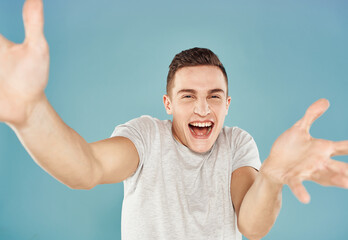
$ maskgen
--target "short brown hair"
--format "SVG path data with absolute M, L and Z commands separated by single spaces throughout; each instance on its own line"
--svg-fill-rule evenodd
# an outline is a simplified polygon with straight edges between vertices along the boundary
M 227 89 L 228 87 L 228 81 L 227 74 L 223 65 L 220 61 L 217 55 L 210 50 L 206 48 L 201 48 L 195 47 L 181 52 L 176 54 L 169 66 L 169 70 L 167 78 L 167 83 L 166 90 L 168 95 L 174 83 L 174 78 L 175 74 L 180 68 L 192 66 L 206 65 L 215 66 L 219 67 L 225 77 Z

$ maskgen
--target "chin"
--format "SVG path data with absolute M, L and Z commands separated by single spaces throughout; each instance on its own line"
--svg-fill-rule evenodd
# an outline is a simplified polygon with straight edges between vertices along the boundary
M 193 151 L 199 153 L 203 153 L 207 152 L 212 148 L 213 144 L 214 143 L 208 144 L 209 143 L 202 144 L 196 143 L 198 144 L 190 144 L 189 148 Z

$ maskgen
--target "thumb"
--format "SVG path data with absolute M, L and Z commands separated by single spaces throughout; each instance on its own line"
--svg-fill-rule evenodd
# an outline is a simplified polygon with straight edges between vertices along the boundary
M 43 38 L 44 38 L 43 31 L 44 22 L 43 11 L 43 5 L 42 0 L 26 0 L 23 7 L 23 19 L 25 31 L 25 41 L 30 41 L 28 42 L 39 40 Z
M 318 119 L 329 107 L 329 101 L 326 99 L 319 99 L 310 106 L 307 109 L 305 114 L 296 124 L 302 127 L 308 131 L 310 130 L 311 126 L 317 118 Z

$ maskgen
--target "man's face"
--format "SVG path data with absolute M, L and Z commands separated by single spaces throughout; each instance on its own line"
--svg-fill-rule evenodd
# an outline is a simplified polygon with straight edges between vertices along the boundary
M 225 79 L 223 73 L 218 67 L 212 66 L 194 66 L 192 67 L 185 67 L 180 69 L 175 73 L 173 86 L 171 90 L 171 96 L 165 95 L 163 97 L 164 103 L 167 113 L 173 115 L 173 125 L 172 129 L 173 135 L 178 141 L 195 152 L 203 153 L 208 151 L 212 147 L 218 136 L 223 126 L 224 120 L 229 108 L 231 98 L 227 96 L 227 88 Z

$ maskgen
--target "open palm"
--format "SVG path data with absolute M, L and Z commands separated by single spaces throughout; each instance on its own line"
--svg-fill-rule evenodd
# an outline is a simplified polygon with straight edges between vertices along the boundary
M 19 123 L 25 120 L 36 102 L 44 96 L 44 90 L 47 84 L 49 67 L 49 55 L 48 46 L 43 33 L 43 9 L 42 0 L 27 0 L 24 5 L 23 10 L 23 18 L 25 30 L 25 41 L 21 44 L 16 44 L 6 39 L 0 34 L 0 121 L 11 123 Z
M 275 182 L 281 184 L 288 184 L 293 193 L 301 202 L 306 203 L 310 201 L 310 196 L 303 185 L 301 181 L 310 180 L 325 186 L 334 186 L 348 188 L 348 164 L 343 162 L 338 161 L 331 159 L 332 156 L 343 155 L 348 155 L 348 141 L 341 141 L 337 142 L 321 139 L 312 138 L 309 132 L 312 123 L 328 109 L 330 103 L 325 99 L 320 99 L 311 105 L 307 110 L 303 118 L 277 138 L 273 145 L 269 156 L 265 161 L 262 167 L 262 171 Z

